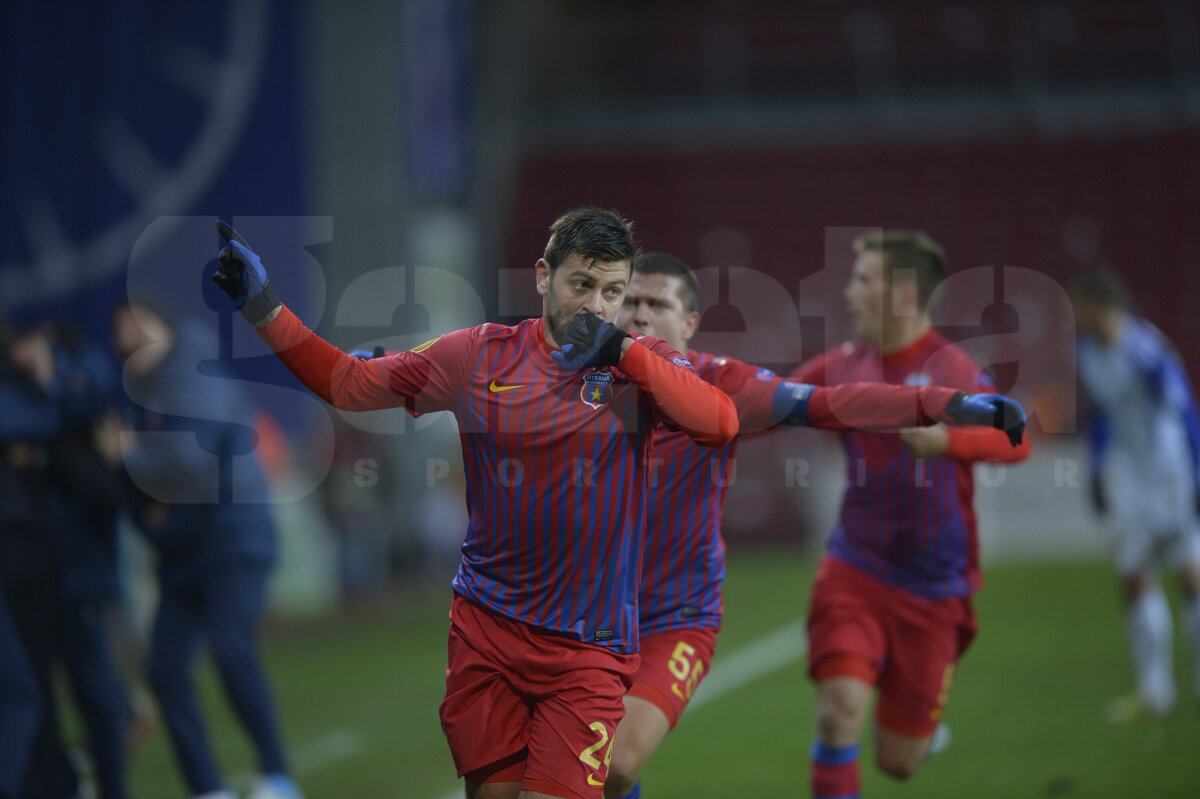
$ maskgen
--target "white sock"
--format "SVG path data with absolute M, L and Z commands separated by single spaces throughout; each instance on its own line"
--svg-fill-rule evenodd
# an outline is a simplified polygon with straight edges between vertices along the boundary
M 1137 672 L 1139 696 L 1156 712 L 1166 712 L 1174 704 L 1175 696 L 1172 657 L 1172 623 L 1169 605 L 1161 587 L 1153 586 L 1128 609 L 1127 623 L 1133 659 Z
M 1189 642 L 1192 660 L 1194 684 L 1193 688 L 1197 697 L 1200 698 L 1200 596 L 1185 602 L 1183 612 L 1183 619 L 1187 637 Z

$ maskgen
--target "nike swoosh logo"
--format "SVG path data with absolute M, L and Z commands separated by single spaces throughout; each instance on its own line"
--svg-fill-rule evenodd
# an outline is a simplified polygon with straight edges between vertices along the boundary
M 526 387 L 526 384 L 510 385 L 500 385 L 494 379 L 488 386 L 490 392 L 495 393 L 517 389 Z
M 603 781 L 596 781 L 592 774 L 587 774 L 587 783 L 592 786 L 602 786 L 606 783 Z

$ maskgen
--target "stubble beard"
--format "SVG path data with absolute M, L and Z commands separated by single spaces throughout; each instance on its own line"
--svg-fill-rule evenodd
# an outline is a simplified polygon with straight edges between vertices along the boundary
M 561 305 L 552 294 L 548 294 L 546 300 L 545 311 L 546 323 L 553 341 L 561 348 L 565 331 L 571 317 L 564 317 Z

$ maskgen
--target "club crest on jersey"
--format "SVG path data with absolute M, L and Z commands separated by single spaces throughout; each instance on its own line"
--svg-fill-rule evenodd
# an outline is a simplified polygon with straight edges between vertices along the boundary
M 580 396 L 584 403 L 590 406 L 594 409 L 598 409 L 609 402 L 612 396 L 613 377 L 611 373 L 593 370 L 589 370 L 583 377 L 583 385 Z
M 932 380 L 931 376 L 925 373 L 911 373 L 904 379 L 904 385 L 909 386 L 928 386 L 932 385 Z

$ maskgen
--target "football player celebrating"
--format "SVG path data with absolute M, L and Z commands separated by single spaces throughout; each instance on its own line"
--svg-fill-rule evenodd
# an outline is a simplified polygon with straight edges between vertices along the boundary
M 358 411 L 402 406 L 414 414 L 450 410 L 458 420 L 466 470 L 469 523 L 453 588 L 446 695 L 441 707 L 442 726 L 469 799 L 600 799 L 629 677 L 637 667 L 637 591 L 652 433 L 664 421 L 704 446 L 724 447 L 738 431 L 737 415 L 728 396 L 699 378 L 683 357 L 659 339 L 629 336 L 611 323 L 622 304 L 636 250 L 630 224 L 614 212 L 581 207 L 555 220 L 545 252 L 535 265 L 536 289 L 543 299 L 543 316 L 514 326 L 488 324 L 447 333 L 410 351 L 365 360 L 343 353 L 310 331 L 275 297 L 260 258 L 229 227 L 218 224 L 227 241 L 215 279 L 293 373 L 314 392 L 338 408 Z
M 838 524 L 833 532 L 814 585 L 808 619 L 810 676 L 818 685 L 817 739 L 811 750 L 811 785 L 813 797 L 858 797 L 859 788 L 858 743 L 873 693 L 876 689 L 875 762 L 884 773 L 903 780 L 912 776 L 928 755 L 950 690 L 956 664 L 973 638 L 977 626 L 969 596 L 980 584 L 972 467 L 980 459 L 1015 462 L 1028 456 L 1028 442 L 1018 448 L 1005 432 L 938 425 L 892 433 L 852 431 L 842 434 L 850 474 Z M 931 328 L 929 300 L 946 273 L 942 249 L 923 232 L 875 231 L 855 240 L 856 259 L 844 294 L 856 328 L 857 340 L 836 346 L 804 365 L 792 377 L 798 381 L 832 386 L 857 380 L 907 385 L 943 384 L 967 391 L 994 391 L 992 381 L 970 357 Z

